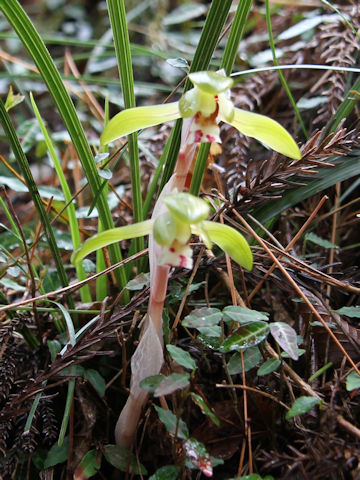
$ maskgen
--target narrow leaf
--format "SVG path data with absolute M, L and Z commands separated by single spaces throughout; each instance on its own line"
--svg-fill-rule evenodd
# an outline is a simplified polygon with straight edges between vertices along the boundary
M 202 412 L 212 420 L 215 425 L 219 427 L 220 425 L 220 421 L 219 419 L 213 412 L 201 396 L 193 392 L 190 393 L 192 399 L 196 405 L 198 405 Z

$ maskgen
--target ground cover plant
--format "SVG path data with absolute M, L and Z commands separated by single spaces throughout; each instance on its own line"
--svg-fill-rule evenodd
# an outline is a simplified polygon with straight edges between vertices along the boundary
M 1 71 L 0 234 L 0 477 L 5 478 L 125 478 L 178 479 L 212 477 L 218 479 L 356 479 L 360 477 L 359 373 L 359 134 L 358 105 L 360 86 L 358 63 L 360 12 L 357 2 L 216 0 L 210 2 L 130 0 L 86 1 L 47 0 L 43 2 L 0 0 Z

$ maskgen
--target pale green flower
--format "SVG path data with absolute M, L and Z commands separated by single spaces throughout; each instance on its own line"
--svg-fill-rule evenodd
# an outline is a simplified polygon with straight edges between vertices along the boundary
M 204 71 L 189 74 L 189 78 L 195 87 L 188 91 L 176 102 L 166 104 L 133 108 L 124 110 L 111 119 L 105 128 L 101 138 L 101 143 L 106 144 L 122 136 L 127 135 L 141 129 L 180 118 L 187 118 L 191 119 L 187 141 L 191 143 L 207 142 L 220 142 L 218 125 L 220 121 L 230 124 L 242 133 L 256 139 L 274 150 L 294 159 L 300 159 L 301 155 L 298 147 L 291 135 L 277 122 L 265 116 L 243 110 L 235 107 L 230 99 L 230 89 L 233 85 L 233 80 L 219 73 Z
M 240 265 L 249 270 L 252 269 L 253 259 L 251 251 L 244 237 L 236 230 L 229 226 L 206 220 L 210 210 L 207 202 L 188 193 L 174 193 L 163 197 L 166 211 L 155 219 L 104 231 L 86 240 L 83 246 L 73 253 L 71 261 L 75 264 L 81 261 L 85 256 L 94 251 L 119 241 L 152 234 L 156 243 L 162 248 L 157 264 L 191 269 L 193 265 L 192 258 L 192 250 L 188 243 L 192 234 L 198 235 L 208 249 L 212 248 L 212 243 L 215 243 Z

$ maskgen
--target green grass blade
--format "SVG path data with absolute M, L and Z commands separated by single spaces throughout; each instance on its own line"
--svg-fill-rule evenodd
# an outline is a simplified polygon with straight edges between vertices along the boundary
M 238 6 L 235 14 L 230 32 L 225 49 L 221 65 L 221 68 L 224 68 L 227 75 L 231 74 L 238 52 L 239 44 L 243 35 L 246 24 L 247 18 L 249 14 L 252 3 L 252 0 L 244 0 L 238 3 Z
M 71 236 L 74 250 L 80 247 L 81 242 L 79 226 L 76 217 L 74 204 L 72 202 L 72 196 L 67 182 L 50 136 L 43 121 L 32 94 L 30 96 L 33 109 L 44 137 L 49 154 L 54 164 L 55 170 L 60 182 L 61 186 L 67 206 L 65 212 L 68 214 Z M 80 288 L 81 299 L 84 303 L 92 301 L 89 284 L 88 286 L 87 284 Z M 85 280 L 86 276 L 81 264 L 76 266 L 76 270 L 79 281 Z
M 278 69 L 278 74 L 281 82 L 286 92 L 291 103 L 299 123 L 306 138 L 308 138 L 308 134 L 304 123 L 301 116 L 300 111 L 296 104 L 295 100 L 287 83 L 284 75 L 282 71 Z M 272 53 L 273 58 L 273 62 L 275 66 L 279 66 L 279 63 L 277 59 L 271 21 L 270 9 L 269 0 L 265 0 L 266 8 L 266 19 L 269 37 L 269 42 Z
M 48 216 L 43 205 L 36 185 L 34 180 L 26 157 L 22 149 L 14 128 L 12 124 L 9 116 L 5 109 L 3 102 L 0 99 L 0 122 L 1 122 L 6 136 L 9 141 L 12 150 L 19 165 L 29 191 L 39 216 L 51 251 L 53 256 L 60 281 L 62 286 L 67 286 L 68 282 L 65 270 Z M 70 300 L 72 309 L 74 306 L 72 300 Z
M 47 49 L 35 28 L 25 12 L 17 0 L 0 0 L 0 9 L 7 19 L 15 31 L 32 58 L 38 69 L 53 99 L 69 133 L 82 165 L 83 170 L 87 177 L 93 196 L 95 196 L 100 187 L 100 179 L 94 159 L 88 142 L 74 106 L 57 69 Z M 100 217 L 105 229 L 113 228 L 113 222 L 110 210 L 105 195 L 101 194 L 98 199 L 97 205 Z M 122 258 L 119 245 L 113 245 L 110 250 L 110 255 L 113 261 L 118 263 Z M 127 282 L 125 271 L 122 267 L 121 269 L 115 271 L 119 285 L 124 287 Z
M 130 44 L 124 0 L 108 0 L 108 9 L 112 28 L 115 47 L 124 100 L 125 108 L 131 108 L 136 106 L 134 90 L 134 84 Z M 131 180 L 134 221 L 139 222 L 143 220 L 141 186 L 139 157 L 139 153 L 137 139 L 137 133 L 133 133 L 128 136 L 128 145 L 130 160 L 130 170 Z M 141 251 L 144 247 L 144 242 L 143 238 L 135 239 L 136 251 Z
M 213 0 L 205 22 L 199 42 L 191 64 L 190 73 L 208 69 L 213 54 L 217 45 L 232 3 L 232 0 Z M 168 181 L 174 169 L 179 149 L 182 119 L 176 121 L 172 136 L 167 140 L 171 142 L 165 168 L 160 187 L 160 191 Z M 184 91 L 188 90 L 192 85 L 188 78 L 185 84 Z

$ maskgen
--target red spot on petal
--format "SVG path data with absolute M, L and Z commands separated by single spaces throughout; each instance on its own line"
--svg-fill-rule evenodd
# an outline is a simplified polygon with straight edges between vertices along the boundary
M 211 135 L 206 135 L 207 140 L 210 142 L 215 142 L 215 137 Z
M 187 260 L 185 256 L 184 255 L 180 255 L 180 264 L 179 266 L 183 268 L 186 268 L 187 262 Z
M 199 129 L 194 132 L 194 140 L 196 143 L 200 142 L 203 136 L 203 134 L 202 130 Z
M 172 254 L 173 253 L 175 252 L 175 248 L 171 247 L 170 246 L 169 250 Z

